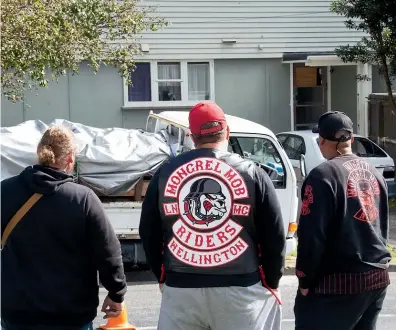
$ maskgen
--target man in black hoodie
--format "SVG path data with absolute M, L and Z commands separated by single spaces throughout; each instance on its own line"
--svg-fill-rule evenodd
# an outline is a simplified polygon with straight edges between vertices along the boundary
M 75 145 L 72 132 L 62 127 L 53 126 L 45 132 L 37 148 L 37 152 L 40 165 L 29 166 L 20 175 L 1 181 L 1 212 L 2 256 L 1 279 L 2 327 L 7 330 L 56 329 L 69 330 L 92 329 L 92 320 L 96 317 L 99 301 L 97 271 L 102 284 L 109 292 L 102 309 L 108 318 L 120 315 L 124 295 L 127 289 L 119 242 L 110 224 L 99 199 L 89 188 L 73 183 L 72 172 L 75 159 Z M 10 233 L 7 226 L 16 213 L 31 197 L 37 200 Z
M 328 112 L 321 117 L 317 126 L 313 131 L 319 134 L 319 146 L 324 157 L 328 160 L 311 171 L 305 181 L 302 188 L 304 192 L 298 231 L 298 247 L 296 273 L 299 279 L 299 287 L 295 304 L 296 329 L 307 330 L 353 330 L 371 330 L 375 328 L 378 315 L 381 311 L 387 288 L 390 282 L 387 270 L 391 257 L 386 247 L 389 227 L 387 189 L 383 176 L 365 160 L 353 154 L 351 147 L 353 140 L 353 124 L 349 117 L 340 112 Z
M 213 102 L 200 102 L 189 111 L 189 126 L 196 149 L 179 155 L 165 163 L 152 178 L 143 203 L 140 226 L 140 234 L 148 262 L 159 283 L 163 293 L 158 330 L 203 330 L 208 329 L 251 330 L 256 329 L 276 330 L 281 328 L 281 312 L 278 286 L 283 273 L 286 240 L 280 206 L 274 186 L 266 172 L 253 162 L 227 151 L 230 132 L 223 110 Z

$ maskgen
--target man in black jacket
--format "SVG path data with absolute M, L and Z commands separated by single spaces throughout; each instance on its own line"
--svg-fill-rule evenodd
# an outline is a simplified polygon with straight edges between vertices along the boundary
M 303 197 L 298 233 L 298 248 L 296 274 L 299 279 L 299 287 L 295 303 L 296 329 L 307 330 L 315 329 L 326 330 L 343 329 L 366 330 L 375 329 L 377 317 L 381 310 L 387 287 L 390 283 L 387 268 L 392 257 L 386 247 L 389 226 L 388 211 L 388 200 L 386 183 L 382 175 L 370 164 L 352 153 L 351 145 L 353 141 L 353 122 L 342 112 L 328 112 L 321 117 L 317 126 L 313 131 L 319 133 L 319 144 L 322 154 L 328 161 L 321 164 L 310 172 L 302 187 Z
M 45 132 L 38 146 L 37 152 L 40 165 L 29 166 L 21 174 L 1 181 L 1 228 L 2 236 L 1 299 L 2 325 L 4 330 L 67 330 L 92 329 L 92 322 L 97 314 L 97 307 L 99 303 L 97 270 L 102 284 L 109 292 L 101 310 L 106 313 L 106 317 L 114 317 L 120 314 L 124 295 L 127 289 L 123 268 L 120 245 L 98 197 L 89 188 L 73 183 L 72 173 L 75 156 L 75 146 L 72 133 L 65 128 L 54 126 Z M 27 200 L 35 193 L 40 197 L 7 237 L 10 221 Z
M 241 330 L 280 329 L 281 310 L 277 300 L 276 293 L 283 271 L 285 247 L 285 233 L 279 204 L 273 184 L 264 170 L 253 163 L 227 151 L 229 132 L 224 113 L 214 102 L 198 103 L 189 113 L 189 123 L 192 136 L 197 149 L 182 154 L 164 164 L 155 174 L 150 183 L 143 204 L 140 226 L 140 234 L 149 265 L 159 281 L 163 294 L 158 329 L 163 330 L 235 329 Z

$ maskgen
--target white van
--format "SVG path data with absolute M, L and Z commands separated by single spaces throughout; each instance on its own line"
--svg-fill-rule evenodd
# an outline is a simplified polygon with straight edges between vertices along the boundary
M 225 115 L 230 129 L 229 151 L 236 153 L 255 162 L 266 170 L 274 184 L 281 207 L 287 241 L 286 253 L 290 255 L 296 248 L 296 241 L 295 234 L 297 227 L 296 223 L 298 206 L 296 177 L 293 167 L 284 150 L 279 143 L 273 132 L 261 125 L 235 116 Z M 140 265 L 144 265 L 145 259 L 138 232 L 140 218 L 141 200 L 129 201 L 121 202 L 103 202 L 111 222 L 122 245 L 124 262 Z M 172 155 L 174 155 L 191 150 L 194 146 L 189 134 L 188 111 L 166 111 L 158 114 L 151 112 L 147 120 L 146 131 L 154 133 L 164 133 L 171 142 Z M 144 180 L 140 189 L 142 198 L 144 198 L 144 192 L 147 188 L 148 180 Z

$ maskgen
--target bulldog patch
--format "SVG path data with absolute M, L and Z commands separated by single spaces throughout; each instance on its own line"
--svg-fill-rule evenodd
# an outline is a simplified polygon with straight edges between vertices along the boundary
M 245 217 L 250 216 L 251 205 L 233 202 L 249 198 L 246 184 L 242 176 L 232 167 L 226 163 L 214 158 L 199 158 L 191 161 L 176 169 L 167 180 L 165 187 L 164 196 L 174 200 L 174 202 L 162 204 L 165 216 L 178 216 L 172 228 L 174 235 L 168 245 L 170 251 L 180 262 L 197 267 L 214 267 L 226 264 L 240 257 L 247 250 L 248 245 L 239 235 L 243 227 L 233 220 L 232 216 Z

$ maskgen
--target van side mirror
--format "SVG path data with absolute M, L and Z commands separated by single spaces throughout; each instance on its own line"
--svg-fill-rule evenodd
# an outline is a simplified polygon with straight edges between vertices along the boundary
M 305 155 L 303 154 L 302 154 L 300 156 L 300 168 L 302 176 L 304 179 L 307 175 L 305 159 Z

